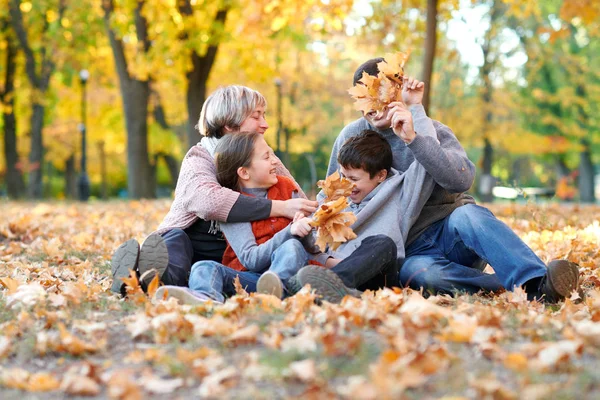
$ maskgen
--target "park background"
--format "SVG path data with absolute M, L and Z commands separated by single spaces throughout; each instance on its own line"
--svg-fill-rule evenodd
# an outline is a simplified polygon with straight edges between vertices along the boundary
M 526 2 L 511 0 L 259 0 L 237 1 L 185 0 L 127 1 L 0 0 L 0 130 L 4 138 L 0 145 L 0 196 L 35 199 L 95 197 L 153 198 L 171 196 L 181 161 L 189 147 L 200 140 L 195 127 L 204 98 L 220 85 L 243 84 L 259 90 L 268 100 L 268 140 L 307 192 L 315 189 L 316 180 L 324 177 L 333 141 L 344 125 L 360 116 L 348 94 L 355 68 L 369 58 L 399 51 L 412 52 L 405 73 L 428 82 L 425 104 L 430 116 L 451 127 L 477 167 L 478 177 L 471 190 L 481 201 L 493 200 L 492 186 L 505 187 L 495 195 L 509 197 L 541 194 L 561 200 L 595 202 L 599 192 L 598 173 L 600 81 L 599 66 L 600 5 L 594 1 L 547 0 Z

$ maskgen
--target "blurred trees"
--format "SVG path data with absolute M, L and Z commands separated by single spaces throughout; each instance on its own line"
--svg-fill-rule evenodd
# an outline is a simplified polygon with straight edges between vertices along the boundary
M 593 0 L 572 1 L 550 0 L 524 3 L 512 0 L 382 0 L 370 2 L 302 0 L 197 1 L 193 0 L 113 0 L 69 2 L 62 0 L 0 0 L 0 94 L 3 138 L 0 176 L 10 197 L 23 197 L 26 180 L 30 197 L 73 193 L 72 184 L 80 151 L 79 124 L 81 87 L 77 75 L 80 69 L 90 70 L 88 109 L 89 172 L 96 194 L 102 180 L 112 195 L 126 188 L 128 197 L 153 197 L 157 187 L 173 187 L 181 159 L 189 147 L 200 141 L 195 126 L 205 97 L 219 85 L 244 84 L 263 92 L 269 103 L 267 141 L 279 152 L 299 181 L 309 188 L 324 174 L 332 142 L 343 126 L 361 115 L 353 111 L 348 92 L 355 67 L 366 60 L 392 51 L 412 51 L 406 73 L 430 81 L 429 114 L 452 128 L 478 166 L 479 175 L 551 185 L 576 171 L 581 200 L 593 201 L 593 183 L 598 146 L 598 45 L 600 6 Z M 462 59 L 461 46 L 448 38 L 452 21 L 459 20 L 468 8 L 480 10 L 480 56 Z

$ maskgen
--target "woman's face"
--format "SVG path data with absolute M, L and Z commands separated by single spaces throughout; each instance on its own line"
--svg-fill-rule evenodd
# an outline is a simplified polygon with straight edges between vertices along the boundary
M 262 134 L 264 134 L 269 127 L 265 118 L 265 106 L 258 106 L 244 122 L 240 126 L 239 132 L 256 132 Z

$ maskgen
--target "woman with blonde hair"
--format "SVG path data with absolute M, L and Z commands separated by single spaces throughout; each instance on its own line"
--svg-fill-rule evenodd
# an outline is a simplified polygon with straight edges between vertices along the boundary
M 146 288 L 157 273 L 164 284 L 180 286 L 187 286 L 192 264 L 204 260 L 221 261 L 227 244 L 219 227 L 219 222 L 250 222 L 271 217 L 285 217 L 293 219 L 298 211 L 308 215 L 316 210 L 317 202 L 308 200 L 291 175 L 278 158 L 275 163 L 276 174 L 292 179 L 301 197 L 283 201 L 246 196 L 220 185 L 217 180 L 214 159 L 215 148 L 224 134 L 250 131 L 264 134 L 268 127 L 265 117 L 266 100 L 259 92 L 243 86 L 232 85 L 219 88 L 208 97 L 203 106 L 197 127 L 202 135 L 201 141 L 190 149 L 183 160 L 175 191 L 175 198 L 168 213 L 156 231 L 147 237 L 141 247 L 135 239 L 128 240 L 117 249 L 112 258 L 113 292 L 124 294 L 124 286 L 121 278 L 129 276 L 132 269 L 138 274 L 142 288 Z

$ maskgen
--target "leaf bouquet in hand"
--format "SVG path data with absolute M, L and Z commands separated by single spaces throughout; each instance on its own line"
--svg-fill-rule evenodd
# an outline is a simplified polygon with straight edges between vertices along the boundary
M 348 91 L 355 100 L 355 108 L 360 111 L 366 114 L 373 111 L 382 112 L 392 102 L 401 99 L 401 95 L 404 79 L 404 66 L 409 56 L 407 53 L 398 52 L 386 54 L 384 60 L 376 65 L 379 71 L 377 77 L 368 74 L 364 72 L 359 82 Z
M 357 237 L 350 226 L 356 221 L 356 216 L 351 212 L 342 212 L 347 206 L 347 197 L 351 194 L 354 184 L 345 178 L 340 177 L 339 173 L 335 172 L 324 180 L 320 180 L 317 184 L 324 192 L 329 201 L 321 205 L 314 214 L 310 225 L 317 228 L 317 237 L 316 244 L 323 252 L 328 245 L 332 250 L 336 250 L 341 244 Z

